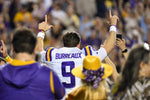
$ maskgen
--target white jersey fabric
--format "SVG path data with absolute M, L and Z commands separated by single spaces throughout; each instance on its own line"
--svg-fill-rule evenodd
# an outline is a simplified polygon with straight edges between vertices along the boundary
M 82 49 L 82 50 L 76 47 L 63 47 L 59 49 L 53 48 L 54 47 L 50 47 L 45 51 L 43 51 L 41 52 L 42 56 L 42 63 L 45 63 L 56 72 L 60 79 L 66 89 L 66 94 L 67 94 L 75 87 L 80 85 L 81 84 L 81 80 L 80 79 L 76 77 L 71 74 L 71 71 L 74 67 L 81 66 L 83 61 L 84 57 L 88 55 L 95 55 L 97 56 L 102 60 L 100 61 L 104 60 L 107 55 L 107 54 L 104 48 L 102 47 L 98 50 L 97 51 L 95 50 L 90 46 L 86 46 L 86 47 Z

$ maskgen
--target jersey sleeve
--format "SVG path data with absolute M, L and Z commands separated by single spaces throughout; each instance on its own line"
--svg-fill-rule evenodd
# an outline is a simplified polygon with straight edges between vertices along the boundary
M 56 48 L 52 47 L 50 47 L 46 50 L 45 59 L 47 61 L 52 61 L 52 51 Z
M 46 51 L 42 51 L 41 53 L 40 51 L 41 57 L 41 61 L 43 64 L 46 60 L 45 57 Z
M 91 55 L 98 56 L 101 60 L 102 62 L 104 60 L 107 55 L 107 54 L 106 50 L 102 47 L 99 48 L 101 49 L 96 50 L 91 46 L 89 45 L 83 48 L 85 53 L 85 56 Z
M 101 48 L 97 51 L 98 53 L 97 54 L 100 58 L 102 62 L 107 56 L 107 53 L 105 49 L 103 47 L 99 47 Z
M 60 81 L 56 73 L 52 71 L 50 73 L 50 84 L 51 90 L 53 93 L 56 99 L 62 99 L 65 94 L 65 89 L 63 85 Z

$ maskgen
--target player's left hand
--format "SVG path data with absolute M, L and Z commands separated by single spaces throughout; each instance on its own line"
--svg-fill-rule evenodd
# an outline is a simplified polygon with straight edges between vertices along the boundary
M 45 21 L 44 21 L 40 23 L 39 22 L 38 29 L 43 31 L 44 33 L 48 30 L 54 26 L 52 25 L 48 25 L 47 22 L 47 15 L 45 15 Z

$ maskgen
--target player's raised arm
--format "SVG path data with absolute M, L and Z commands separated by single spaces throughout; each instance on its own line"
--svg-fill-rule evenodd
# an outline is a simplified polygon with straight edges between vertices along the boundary
M 109 15 L 110 21 L 111 27 L 110 25 L 109 35 L 107 39 L 105 40 L 104 44 L 103 48 L 104 47 L 108 55 L 114 47 L 115 45 L 116 38 L 116 34 L 117 28 L 116 30 L 117 21 L 119 21 L 119 20 L 118 16 L 114 15 L 112 17 L 111 10 L 109 10 Z
M 39 32 L 37 36 L 37 43 L 36 50 L 40 52 L 44 50 L 43 48 L 44 44 L 43 46 L 43 40 L 45 36 L 45 32 L 51 28 L 52 27 L 54 26 L 52 25 L 48 25 L 47 22 L 47 15 L 45 15 L 45 21 L 44 21 L 40 23 L 39 24 L 38 26 Z

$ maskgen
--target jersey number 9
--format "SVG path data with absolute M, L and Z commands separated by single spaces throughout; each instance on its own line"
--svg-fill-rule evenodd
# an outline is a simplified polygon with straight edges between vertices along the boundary
M 66 62 L 62 62 L 62 68 L 61 66 L 62 70 L 62 76 L 65 77 L 70 77 L 70 83 L 63 82 L 64 87 L 67 88 L 73 88 L 75 85 L 75 77 L 72 75 L 71 70 L 75 67 L 75 63 L 73 61 L 70 61 Z M 69 72 L 67 71 L 66 70 L 66 66 L 69 66 L 70 70 Z

